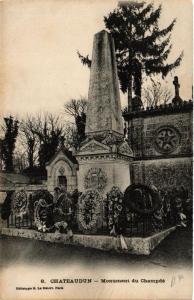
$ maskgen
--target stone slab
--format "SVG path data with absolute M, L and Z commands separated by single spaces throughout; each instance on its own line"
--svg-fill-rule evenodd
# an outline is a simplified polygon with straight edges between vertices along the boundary
M 56 243 L 60 243 L 68 245 L 82 246 L 107 251 L 114 251 L 122 253 L 123 252 L 130 254 L 143 255 L 149 255 L 160 242 L 167 236 L 176 229 L 176 226 L 162 231 L 153 235 L 149 237 L 144 238 L 140 237 L 124 237 L 128 248 L 128 250 L 122 250 L 121 247 L 120 238 L 116 237 L 100 235 L 87 235 L 75 234 L 72 239 L 69 239 L 66 234 L 57 235 L 53 233 L 43 233 L 33 230 L 26 229 L 6 228 L 1 228 L 1 235 L 11 236 L 25 238 L 29 238 L 44 241 Z

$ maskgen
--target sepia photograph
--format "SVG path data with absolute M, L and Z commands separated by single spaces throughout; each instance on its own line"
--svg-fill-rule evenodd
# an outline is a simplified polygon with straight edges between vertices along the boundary
M 192 0 L 128 0 L 124 1 L 102 0 L 2 0 L 0 4 L 0 157 L 0 299 L 5 300 L 68 300 L 72 299 L 127 300 L 192 300 L 193 230 L 193 154 L 192 150 L 193 140 L 193 31 Z

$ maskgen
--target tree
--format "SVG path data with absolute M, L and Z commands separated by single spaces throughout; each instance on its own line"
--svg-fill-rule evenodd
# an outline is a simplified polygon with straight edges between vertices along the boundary
M 33 168 L 35 163 L 37 159 L 38 154 L 37 153 L 39 144 L 38 142 L 38 138 L 34 131 L 34 127 L 36 123 L 36 121 L 35 117 L 28 116 L 20 122 L 20 137 L 21 143 L 26 153 L 28 165 L 29 168 Z
M 153 106 L 154 107 L 158 105 L 165 104 L 166 104 L 173 99 L 172 93 L 171 90 L 165 85 L 158 81 L 156 81 L 151 78 L 151 84 L 147 86 L 145 87 L 147 88 L 143 88 L 143 93 L 142 98 L 144 106 L 145 107 L 149 107 Z
M 86 115 L 87 104 L 87 100 L 84 98 L 80 98 L 82 99 L 72 99 L 64 105 L 65 109 L 65 114 L 74 118 L 74 122 L 76 126 L 77 136 L 78 144 L 79 144 L 84 140 L 85 136 Z
M 123 93 L 128 93 L 128 109 L 130 112 L 132 105 L 132 91 L 141 100 L 142 80 L 143 73 L 149 76 L 158 74 L 162 74 L 163 79 L 171 71 L 180 65 L 183 56 L 183 52 L 171 63 L 166 63 L 167 60 L 172 48 L 172 44 L 170 44 L 171 36 L 170 34 L 174 27 L 176 20 L 174 19 L 169 26 L 163 29 L 159 29 L 159 20 L 161 16 L 162 8 L 161 4 L 156 10 L 153 3 L 147 4 L 144 2 L 120 2 L 117 9 L 113 10 L 109 15 L 104 17 L 105 26 L 113 36 L 115 43 L 117 66 L 121 89 Z M 91 65 L 91 62 L 88 56 L 84 57 L 78 51 L 78 54 L 83 64 Z
M 17 173 L 22 173 L 24 169 L 28 166 L 27 161 L 26 153 L 20 149 L 20 148 L 16 146 L 16 148 L 14 152 L 14 171 Z
M 47 113 L 43 115 L 38 115 L 34 120 L 33 126 L 31 130 L 32 130 L 33 135 L 34 133 L 38 138 L 39 142 L 39 146 L 38 155 L 39 166 L 44 170 L 47 162 L 51 159 L 56 152 L 60 144 L 64 142 L 63 133 L 63 126 L 61 121 L 60 118 L 55 116 Z
M 16 142 L 16 140 L 18 133 L 19 121 L 11 116 L 9 117 L 5 117 L 4 120 L 5 124 L 2 128 L 4 132 L 4 137 L 2 141 L 2 145 L 1 149 L 2 153 L 2 157 L 5 165 L 5 170 L 10 172 L 14 171 L 13 158 L 14 151 Z
M 67 122 L 64 127 L 64 132 L 65 139 L 64 143 L 65 147 L 69 150 L 74 151 L 78 149 L 80 144 L 78 137 L 77 129 L 75 125 L 76 124 L 72 124 L 69 122 Z

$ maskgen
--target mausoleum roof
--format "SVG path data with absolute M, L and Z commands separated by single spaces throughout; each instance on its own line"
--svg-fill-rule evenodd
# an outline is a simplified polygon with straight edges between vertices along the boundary
M 63 147 L 60 147 L 58 151 L 55 154 L 46 165 L 50 165 L 52 163 L 59 153 L 60 152 L 62 151 L 65 156 L 74 164 L 78 164 L 78 162 L 76 158 L 72 153 L 72 151 L 69 151 L 65 146 L 61 146 Z

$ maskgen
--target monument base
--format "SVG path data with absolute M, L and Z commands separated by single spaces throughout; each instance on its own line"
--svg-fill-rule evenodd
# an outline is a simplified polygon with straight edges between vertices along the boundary
M 61 234 L 57 236 L 53 233 L 41 233 L 34 230 L 23 229 L 9 228 L 1 228 L 1 235 L 16 237 L 25 238 L 29 238 L 49 242 L 57 243 L 61 243 L 67 245 L 83 246 L 85 247 L 108 251 L 124 252 L 129 254 L 144 255 L 149 255 L 155 248 L 155 247 L 159 245 L 163 239 L 176 229 L 176 226 L 174 226 L 145 238 L 141 237 L 124 237 L 127 247 L 126 251 L 122 249 L 120 239 L 119 237 L 106 236 L 102 235 L 87 235 L 75 234 L 71 240 L 66 234 Z
M 96 190 L 103 196 L 112 189 L 113 185 L 119 187 L 122 192 L 129 186 L 131 182 L 130 177 L 130 162 L 133 158 L 133 154 L 127 142 L 123 140 L 116 143 L 111 143 L 107 144 L 100 142 L 93 138 L 92 140 L 86 142 L 80 149 L 76 156 L 79 163 L 78 180 L 78 190 L 82 192 L 89 190 Z
M 83 233 L 96 233 L 98 229 L 103 227 L 101 226 L 107 222 L 105 215 L 106 206 L 104 201 L 107 197 L 107 193 L 111 191 L 113 187 L 117 187 L 122 193 L 131 184 L 130 175 L 130 162 L 133 158 L 133 154 L 131 149 L 128 144 L 121 135 L 117 135 L 111 131 L 95 136 L 87 137 L 76 156 L 79 166 L 79 170 L 77 174 L 78 182 L 78 191 L 82 193 L 82 194 L 78 201 L 79 210 L 78 211 L 79 218 L 78 222 L 80 230 L 83 226 Z
M 83 192 L 89 189 L 95 189 L 99 191 L 102 196 L 106 196 L 106 193 L 110 191 L 113 186 L 118 186 L 123 193 L 128 186 L 129 186 L 131 182 L 130 177 L 130 169 L 129 160 L 121 157 L 120 158 L 115 155 L 111 155 L 104 157 L 100 159 L 97 157 L 93 157 L 87 160 L 83 158 L 79 161 L 78 182 L 78 190 Z

